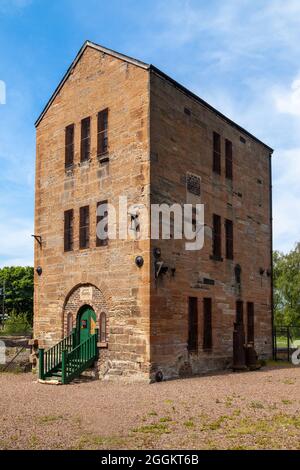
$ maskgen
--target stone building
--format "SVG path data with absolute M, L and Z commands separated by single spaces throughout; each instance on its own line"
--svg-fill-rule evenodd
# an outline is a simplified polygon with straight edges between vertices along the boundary
M 87 335 L 97 326 L 99 330 L 98 346 L 99 352 L 98 367 L 99 377 L 104 379 L 149 380 L 184 376 L 231 366 L 233 353 L 233 330 L 236 320 L 243 323 L 247 341 L 253 342 L 260 357 L 272 356 L 272 266 L 271 159 L 272 149 L 155 67 L 87 41 L 81 49 L 36 122 L 37 142 L 35 218 L 35 297 L 34 336 L 41 348 L 50 348 L 69 334 L 74 327 L 85 328 Z M 127 197 L 129 205 L 143 205 L 150 210 L 150 204 L 204 203 L 204 247 L 200 250 L 186 250 L 186 239 L 153 239 L 139 236 L 139 211 L 125 213 L 134 236 L 127 239 L 119 237 L 100 240 L 95 233 L 100 218 L 96 207 L 103 202 L 119 208 L 119 196 Z M 150 230 L 150 215 L 143 218 L 143 226 Z

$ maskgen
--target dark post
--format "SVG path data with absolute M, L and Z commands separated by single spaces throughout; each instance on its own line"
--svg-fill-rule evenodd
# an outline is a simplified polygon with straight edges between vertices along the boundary
M 65 384 L 66 382 L 66 360 L 67 352 L 68 351 L 64 350 L 62 352 L 62 384 Z
M 45 349 L 41 348 L 39 350 L 39 378 L 42 380 L 44 380 L 44 350 Z
M 290 360 L 290 329 L 291 328 L 287 327 L 287 340 L 288 356 L 288 363 Z

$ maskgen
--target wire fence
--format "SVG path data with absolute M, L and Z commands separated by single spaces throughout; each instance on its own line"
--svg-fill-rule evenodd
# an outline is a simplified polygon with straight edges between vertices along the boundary
M 291 361 L 291 357 L 294 351 L 300 348 L 300 326 L 276 326 L 274 329 L 274 348 L 275 360 Z

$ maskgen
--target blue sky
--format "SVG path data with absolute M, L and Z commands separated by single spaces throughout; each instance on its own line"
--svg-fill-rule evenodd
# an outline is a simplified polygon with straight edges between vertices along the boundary
M 274 248 L 289 251 L 299 239 L 300 225 L 299 209 L 300 193 L 300 0 L 150 0 L 83 0 L 0 0 L 0 80 L 6 83 L 6 104 L 0 104 L 0 265 L 33 264 L 33 243 L 30 236 L 33 232 L 35 131 L 34 122 L 84 41 L 88 39 L 155 65 L 198 94 L 275 149 L 273 161 L 274 217 Z

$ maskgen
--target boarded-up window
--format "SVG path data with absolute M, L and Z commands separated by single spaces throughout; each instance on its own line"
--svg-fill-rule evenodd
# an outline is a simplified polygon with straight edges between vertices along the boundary
M 225 142 L 225 174 L 226 178 L 231 179 L 233 179 L 233 171 L 232 152 L 232 142 L 226 139 Z
M 213 171 L 218 174 L 221 174 L 221 138 L 219 134 L 215 132 L 213 132 Z
M 204 350 L 208 350 L 212 349 L 212 299 L 210 298 L 204 298 L 203 301 L 203 322 L 204 320 L 203 329 L 203 348 Z
M 100 156 L 107 153 L 108 149 L 108 109 L 106 109 L 98 113 L 98 123 L 97 142 L 97 155 Z
M 87 117 L 81 121 L 81 162 L 86 161 L 90 159 L 90 117 Z
M 106 315 L 103 311 L 100 315 L 99 326 L 99 338 L 102 343 L 106 342 Z
M 188 350 L 191 351 L 197 351 L 198 347 L 198 313 L 197 298 L 195 297 L 189 297 L 188 312 Z
M 254 303 L 252 302 L 247 302 L 247 342 L 250 343 L 250 342 L 254 343 Z
M 103 200 L 105 201 L 98 202 L 97 205 L 97 211 L 96 224 L 97 222 L 96 231 L 96 246 L 106 246 L 108 243 L 108 204 L 107 200 Z M 98 215 L 100 210 L 100 205 L 101 207 L 101 215 Z M 106 219 L 106 223 L 100 223 L 105 219 Z
M 243 301 L 239 300 L 236 303 L 236 322 L 239 324 L 243 323 L 244 319 L 243 318 Z
M 74 124 L 70 124 L 72 125 L 67 126 L 65 130 L 65 166 L 66 168 L 70 167 L 73 163 L 74 159 Z
M 79 244 L 81 249 L 88 248 L 89 246 L 89 206 L 85 206 L 80 208 L 80 217 L 79 238 Z
M 65 252 L 74 250 L 73 249 L 73 223 L 74 219 L 73 214 L 73 209 L 71 209 L 64 212 L 64 250 Z
M 213 253 L 213 258 L 219 260 L 221 259 L 221 218 L 219 215 L 213 214 L 213 226 L 212 241 L 213 247 L 212 245 Z
M 225 222 L 226 243 L 226 258 L 232 260 L 233 258 L 233 222 L 230 220 L 226 219 Z

